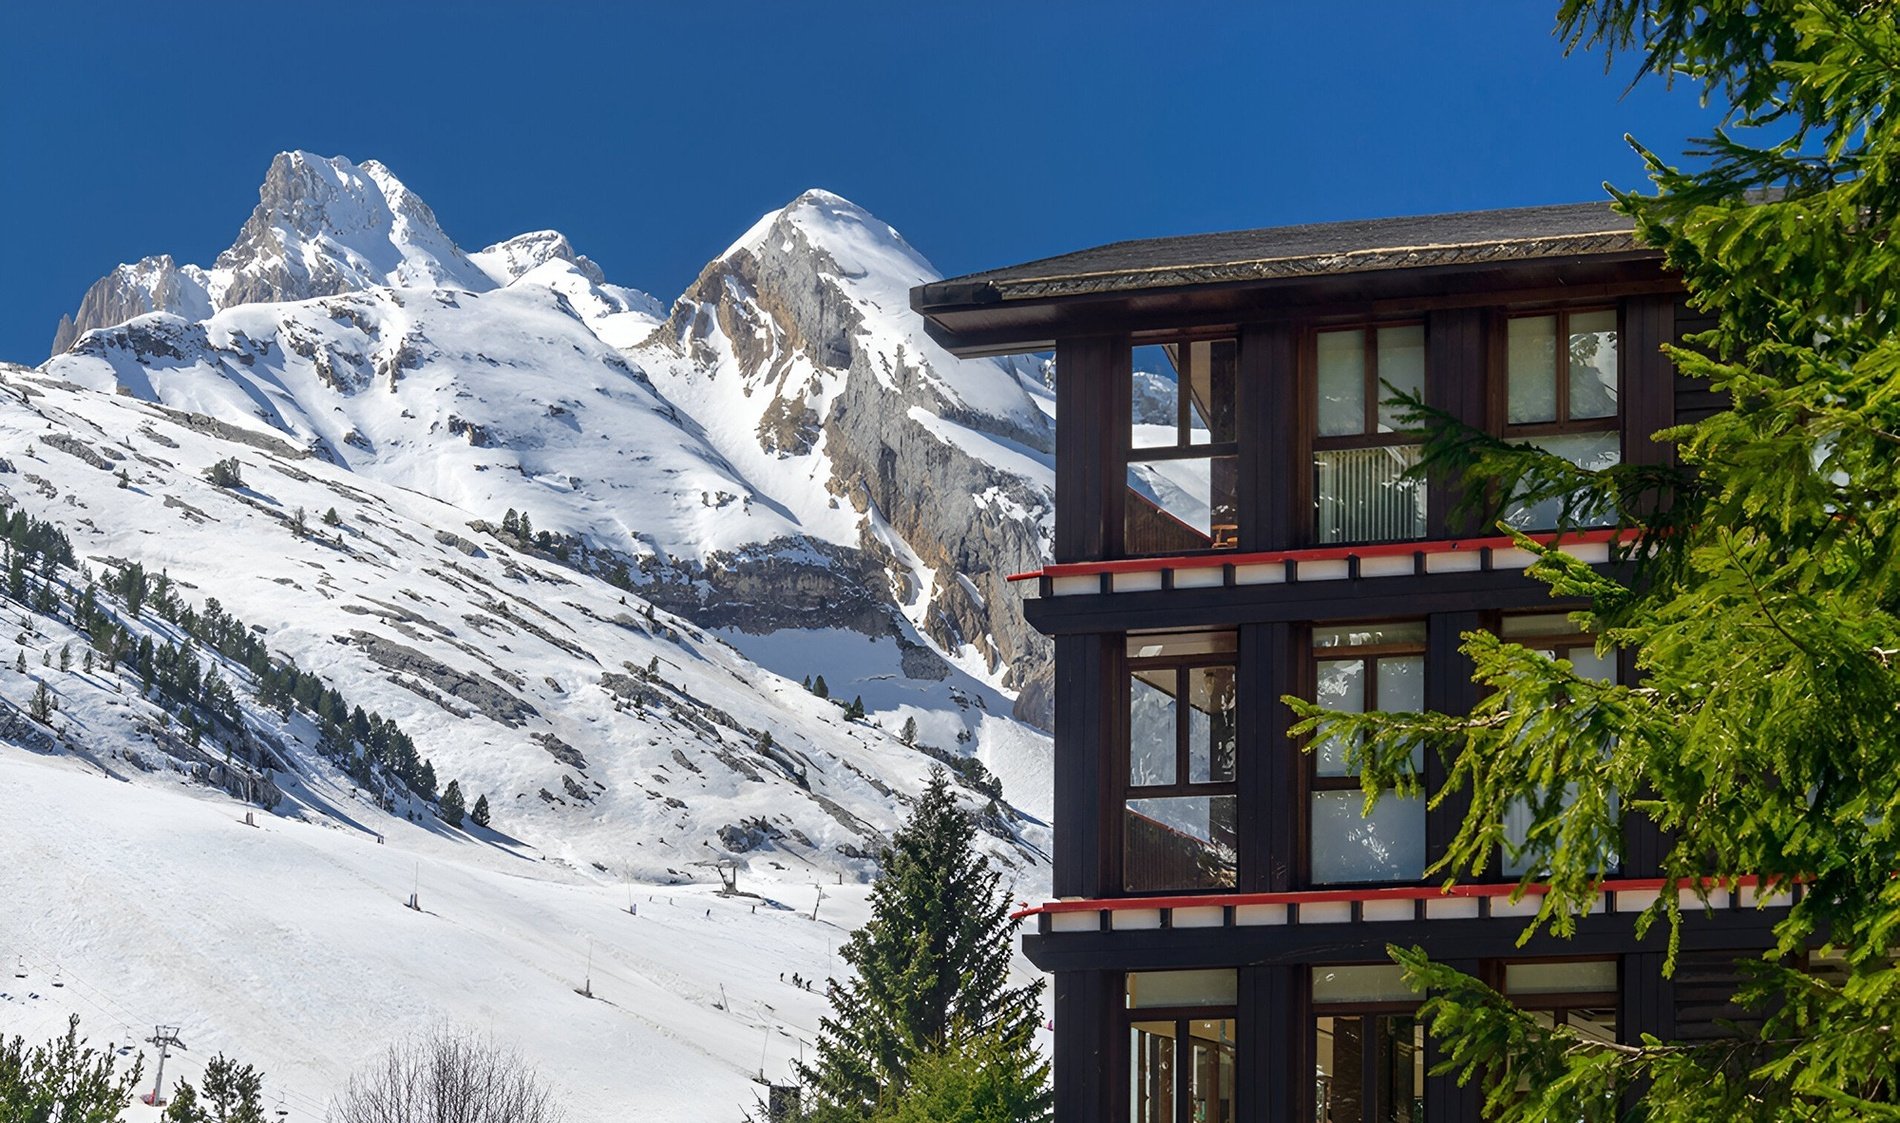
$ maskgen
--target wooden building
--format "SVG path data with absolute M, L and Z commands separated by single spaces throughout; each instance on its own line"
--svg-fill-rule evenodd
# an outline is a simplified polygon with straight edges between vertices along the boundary
M 1062 1123 L 1448 1123 L 1479 1118 L 1476 1090 L 1427 1074 L 1435 1052 L 1383 947 L 1415 944 L 1486 979 L 1541 1016 L 1611 1040 L 1717 1033 L 1737 956 L 1758 954 L 1786 901 L 1756 902 L 1751 888 L 1716 893 L 1714 914 L 1687 917 L 1679 973 L 1662 977 L 1663 926 L 1636 940 L 1631 917 L 1660 894 L 1659 840 L 1632 818 L 1599 907 L 1569 940 L 1517 941 L 1537 900 L 1508 900 L 1523 867 L 1501 853 L 1493 880 L 1444 893 L 1422 873 L 1462 821 L 1462 807 L 1386 798 L 1369 819 L 1338 747 L 1294 744 L 1282 695 L 1303 694 L 1338 708 L 1465 710 L 1476 698 L 1459 634 L 1489 628 L 1611 679 L 1632 673 L 1575 632 L 1511 540 L 1452 519 L 1459 480 L 1407 480 L 1418 446 L 1380 402 L 1400 387 L 1466 422 L 1588 463 L 1668 461 L 1673 451 L 1650 435 L 1715 407 L 1707 388 L 1680 379 L 1658 347 L 1696 329 L 1677 282 L 1606 204 L 1587 204 L 1295 227 L 1123 243 L 925 285 L 911 295 L 932 336 L 960 356 L 1055 350 L 1058 421 L 1054 562 L 1028 579 L 1028 618 L 1056 644 L 1054 901 L 1030 910 L 1029 957 L 1054 976 L 1056 1117 Z M 1572 532 L 1559 546 L 1593 563 L 1608 559 L 1608 530 Z M 1547 529 L 1555 511 L 1520 505 L 1509 516 L 1523 530 Z

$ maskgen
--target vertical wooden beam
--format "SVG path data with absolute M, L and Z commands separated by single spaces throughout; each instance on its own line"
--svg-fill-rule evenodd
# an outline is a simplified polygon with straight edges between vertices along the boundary
M 1303 761 L 1286 734 L 1294 716 L 1280 698 L 1299 691 L 1298 629 L 1287 622 L 1242 626 L 1239 630 L 1239 742 L 1242 748 L 1239 784 L 1241 830 L 1238 879 L 1239 889 L 1250 892 L 1275 892 L 1295 889 L 1300 878 L 1301 776 Z
M 1054 973 L 1054 1017 L 1056 1029 L 1052 1053 L 1052 1083 L 1055 1100 L 1054 1123 L 1098 1123 L 1115 1118 L 1115 1090 L 1126 1087 L 1125 1078 L 1118 1081 L 1115 1044 L 1116 1004 L 1111 1000 L 1119 974 L 1106 971 L 1075 971 Z
M 1291 323 L 1244 327 L 1240 339 L 1237 411 L 1241 489 L 1240 549 L 1244 551 L 1277 550 L 1305 544 L 1311 536 L 1311 467 L 1305 420 L 1309 411 L 1299 371 L 1298 328 Z
M 1126 337 L 1087 337 L 1057 341 L 1056 519 L 1053 546 L 1054 560 L 1059 563 L 1097 560 L 1120 553 L 1123 486 L 1131 404 L 1130 351 Z
M 1480 629 L 1481 617 L 1475 610 L 1432 614 L 1427 620 L 1426 705 L 1430 711 L 1458 715 L 1469 713 L 1478 700 L 1478 686 L 1473 680 L 1474 667 L 1470 659 L 1460 650 L 1463 633 Z M 1444 855 L 1470 809 L 1469 792 L 1461 792 L 1426 812 L 1427 862 L 1434 862 Z M 1435 793 L 1446 781 L 1448 766 L 1434 753 L 1427 753 L 1425 763 L 1427 791 Z
M 1673 462 L 1674 446 L 1652 440 L 1653 434 L 1675 423 L 1676 372 L 1673 363 L 1659 351 L 1663 344 L 1674 342 L 1676 296 L 1669 294 L 1630 297 L 1623 302 L 1619 313 L 1620 406 L 1623 422 L 1621 455 L 1626 464 L 1665 464 Z
M 1482 429 L 1487 423 L 1488 341 L 1486 311 L 1478 307 L 1437 310 L 1427 315 L 1427 366 L 1425 403 L 1473 427 Z M 1428 537 L 1456 537 L 1474 533 L 1476 528 L 1449 515 L 1466 483 L 1460 479 L 1431 478 L 1427 483 Z
M 1431 1075 L 1431 1071 L 1446 1057 L 1439 1040 L 1427 1031 L 1425 1061 L 1427 1070 L 1424 1118 L 1429 1121 L 1476 1121 L 1482 1118 L 1482 1098 L 1480 1089 L 1475 1081 L 1463 1087 L 1458 1086 L 1457 1074 Z M 1481 966 L 1478 960 L 1444 959 L 1442 963 L 1471 975 L 1478 975 Z
M 1112 806 L 1109 764 L 1115 757 L 1109 750 L 1120 730 L 1113 704 L 1122 661 L 1118 637 L 1093 634 L 1055 637 L 1054 819 L 1056 827 L 1051 887 L 1056 896 L 1102 897 L 1118 889 L 1110 880 L 1112 831 L 1118 809 Z
M 1310 1099 L 1313 1082 L 1312 1034 L 1304 1009 L 1304 967 L 1273 965 L 1241 968 L 1239 972 L 1238 1041 L 1235 1118 L 1251 1123 L 1304 1123 L 1315 1117 L 1310 1106 L 1302 1115 L 1302 1104 Z

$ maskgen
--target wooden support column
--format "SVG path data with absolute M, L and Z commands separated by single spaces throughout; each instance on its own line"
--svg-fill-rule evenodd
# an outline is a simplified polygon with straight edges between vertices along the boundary
M 1476 1123 L 1481 1119 L 1482 1093 L 1476 1082 L 1460 1087 L 1455 1073 L 1431 1076 L 1431 1071 L 1446 1058 L 1439 1040 L 1427 1031 L 1424 1063 L 1427 1069 L 1424 1118 L 1433 1123 Z M 1479 975 L 1480 963 L 1474 959 L 1442 959 L 1443 964 L 1472 975 Z
M 1054 821 L 1055 828 L 1052 891 L 1057 896 L 1099 897 L 1113 894 L 1118 887 L 1111 881 L 1113 835 L 1105 828 L 1116 821 L 1109 771 L 1121 719 L 1114 706 L 1123 655 L 1117 636 L 1091 634 L 1055 637 Z
M 1480 615 L 1474 611 L 1437 613 L 1427 617 L 1426 704 L 1431 711 L 1457 715 L 1469 713 L 1478 700 L 1478 686 L 1473 680 L 1473 663 L 1461 650 L 1463 633 L 1480 629 Z M 1469 792 L 1461 792 L 1427 811 L 1427 862 L 1437 861 L 1446 851 L 1470 809 Z M 1427 752 L 1425 763 L 1427 793 L 1435 793 L 1446 781 L 1448 766 L 1434 753 Z
M 1054 1123 L 1102 1123 L 1116 1117 L 1116 1091 L 1121 1090 L 1125 1098 L 1126 1077 L 1117 1078 L 1125 1067 L 1125 1062 L 1118 1063 L 1117 1034 L 1119 1015 L 1116 991 L 1120 976 L 1114 972 L 1091 970 L 1055 973 L 1054 978 L 1054 1019 L 1056 1027 L 1052 1056 L 1052 1080 L 1054 1095 Z
M 1305 1007 L 1304 967 L 1275 965 L 1243 968 L 1239 971 L 1238 1040 L 1236 1083 L 1236 1118 L 1251 1123 L 1304 1123 L 1315 1117 L 1311 1107 L 1303 1107 L 1310 1098 L 1313 1081 L 1312 1035 Z
M 1129 343 L 1126 337 L 1102 336 L 1057 341 L 1057 390 L 1058 418 L 1056 449 L 1056 518 L 1053 546 L 1054 560 L 1059 563 L 1099 560 L 1120 553 L 1126 449 L 1130 430 L 1131 384 Z
M 1676 374 L 1674 364 L 1659 351 L 1663 344 L 1675 342 L 1676 296 L 1669 294 L 1630 297 L 1623 302 L 1619 316 L 1620 402 L 1623 424 L 1621 453 L 1623 462 L 1634 464 L 1665 464 L 1673 462 L 1674 446 L 1652 440 L 1653 434 L 1675 423 Z
M 1240 545 L 1242 551 L 1278 550 L 1306 544 L 1311 534 L 1311 465 L 1302 422 L 1308 411 L 1301 389 L 1297 327 L 1288 323 L 1244 327 L 1239 342 L 1240 367 L 1237 390 L 1239 468 L 1242 479 Z
M 1454 308 L 1432 311 L 1427 318 L 1427 360 L 1426 403 L 1473 427 L 1482 428 L 1487 424 L 1487 377 L 1490 351 L 1487 314 L 1482 308 Z M 1463 480 L 1434 478 L 1427 483 L 1428 536 L 1459 537 L 1479 532 L 1465 521 L 1452 519 L 1450 512 L 1465 484 Z
M 1238 880 L 1240 890 L 1252 892 L 1278 892 L 1298 887 L 1303 758 L 1286 735 L 1294 716 L 1281 700 L 1284 695 L 1299 692 L 1299 654 L 1295 645 L 1300 629 L 1286 622 L 1242 626 L 1239 631 L 1241 688 L 1238 693 L 1240 813 L 1241 829 Z

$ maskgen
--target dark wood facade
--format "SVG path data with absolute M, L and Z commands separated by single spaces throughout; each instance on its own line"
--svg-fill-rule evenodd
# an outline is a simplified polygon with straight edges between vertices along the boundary
M 934 336 L 963 355 L 1055 347 L 1058 419 L 1054 561 L 1026 612 L 1056 642 L 1054 895 L 1067 903 L 1035 916 L 1025 949 L 1054 979 L 1058 1123 L 1152 1123 L 1163 1118 L 1245 1121 L 1477 1120 L 1477 1095 L 1448 1077 L 1423 1077 L 1408 1091 L 1389 1076 L 1412 1062 L 1404 998 L 1322 995 L 1323 973 L 1336 966 L 1381 964 L 1386 944 L 1417 945 L 1472 971 L 1535 980 L 1541 968 L 1584 959 L 1615 967 L 1595 996 L 1540 998 L 1559 1017 L 1592 1017 L 1626 1041 L 1708 1025 L 1730 962 L 1766 947 L 1774 910 L 1746 907 L 1741 893 L 1712 915 L 1688 917 L 1682 939 L 1694 978 L 1662 976 L 1662 932 L 1637 940 L 1631 910 L 1658 892 L 1660 841 L 1632 822 L 1616 861 L 1618 887 L 1568 941 L 1541 936 L 1519 947 L 1526 913 L 1492 895 L 1441 908 L 1418 877 L 1316 878 L 1317 782 L 1311 756 L 1289 739 L 1284 694 L 1314 696 L 1319 633 L 1359 622 L 1405 621 L 1417 638 L 1368 651 L 1403 653 L 1405 674 L 1423 673 L 1420 705 L 1462 713 L 1478 698 L 1458 637 L 1524 614 L 1563 611 L 1518 565 L 1493 564 L 1503 547 L 1467 545 L 1485 531 L 1452 517 L 1461 480 L 1432 480 L 1423 491 L 1422 532 L 1397 545 L 1325 544 L 1316 533 L 1317 335 L 1330 329 L 1422 325 L 1425 401 L 1470 425 L 1506 433 L 1513 319 L 1614 311 L 1615 415 L 1570 428 L 1608 433 L 1622 462 L 1667 462 L 1673 451 L 1651 434 L 1718 407 L 1707 388 L 1680 379 L 1659 348 L 1700 326 L 1654 255 L 1612 238 L 1599 253 L 1540 254 L 1532 243 L 1472 263 L 1379 269 L 1197 284 L 1177 270 L 1118 291 L 1013 298 L 1001 282 L 946 281 L 912 295 Z M 1193 880 L 1170 847 L 1185 829 L 1156 821 L 1177 812 L 1129 795 L 1131 725 L 1150 720 L 1131 699 L 1129 650 L 1145 636 L 1211 629 L 1232 634 L 1232 722 L 1239 766 L 1231 782 L 1139 789 L 1235 800 L 1237 828 L 1219 839 L 1220 882 L 1154 895 L 1126 888 L 1137 857 L 1161 879 Z M 1238 347 L 1234 400 L 1239 485 L 1230 543 L 1210 531 L 1193 552 L 1130 532 L 1131 476 L 1131 356 L 1141 344 L 1221 338 Z M 1213 972 L 1219 999 L 1149 1014 L 1134 993 L 1150 972 Z M 1423 861 L 1442 852 L 1464 813 L 1453 800 L 1418 817 Z M 1142 1085 L 1160 1056 L 1193 1105 Z M 1554 421 L 1508 428 L 1514 436 L 1566 435 L 1561 405 Z M 1388 1083 L 1378 1086 L 1367 1068 L 1375 1040 Z M 1039 285 L 1061 287 L 1064 276 L 1022 267 Z M 1186 679 L 1166 704 L 1187 711 Z M 1423 1051 L 1420 1075 L 1436 1055 L 1421 1037 Z

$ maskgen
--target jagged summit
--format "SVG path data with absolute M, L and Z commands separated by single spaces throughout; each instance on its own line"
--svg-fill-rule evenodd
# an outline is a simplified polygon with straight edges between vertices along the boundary
M 167 312 L 197 322 L 219 311 L 249 304 L 292 302 L 383 287 L 445 289 L 480 293 L 503 287 L 552 262 L 564 262 L 574 275 L 573 288 L 606 287 L 589 297 L 601 316 L 633 311 L 657 321 L 657 309 L 645 293 L 607 286 L 600 269 L 554 230 L 533 231 L 496 244 L 476 254 L 466 254 L 442 228 L 430 206 L 381 163 L 292 151 L 275 156 L 259 189 L 259 201 L 233 242 L 209 268 L 179 264 L 165 254 L 116 268 L 89 289 L 75 314 L 61 319 L 50 354 L 68 352 L 86 331 L 117 325 L 150 312 Z
M 259 202 L 234 244 L 220 255 L 212 272 L 224 282 L 217 294 L 219 307 L 332 295 L 378 285 L 486 290 L 495 284 L 441 229 L 431 208 L 381 164 L 371 159 L 359 166 L 344 157 L 325 158 L 297 150 L 275 156 L 260 189 Z

